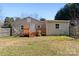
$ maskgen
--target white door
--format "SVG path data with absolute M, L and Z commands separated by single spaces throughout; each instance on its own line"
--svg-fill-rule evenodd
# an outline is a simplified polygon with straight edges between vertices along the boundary
M 36 24 L 30 23 L 30 30 L 28 31 L 35 32 L 36 32 L 35 25 Z

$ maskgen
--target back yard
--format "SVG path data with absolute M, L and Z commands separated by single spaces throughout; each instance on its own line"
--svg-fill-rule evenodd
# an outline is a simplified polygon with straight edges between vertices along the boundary
M 48 36 L 44 37 L 0 37 L 0 55 L 4 55 L 5 57 L 5 55 L 10 56 L 14 56 L 12 55 L 17 56 L 19 55 L 20 56 L 48 56 L 59 55 L 57 56 L 62 55 L 79 55 L 79 40 L 73 40 L 73 38 L 65 36 Z

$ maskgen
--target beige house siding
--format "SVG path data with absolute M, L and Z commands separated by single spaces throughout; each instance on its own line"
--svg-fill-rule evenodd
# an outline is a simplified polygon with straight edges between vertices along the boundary
M 38 29 L 38 25 L 39 27 L 40 25 L 41 29 L 46 29 L 46 25 L 45 21 L 33 20 L 31 20 L 31 23 L 35 24 L 35 28 Z
M 47 21 L 46 24 L 46 35 L 69 35 L 69 21 L 65 21 L 59 20 L 61 21 L 58 20 L 54 20 L 56 21 Z M 59 29 L 56 29 L 56 24 L 59 24 Z

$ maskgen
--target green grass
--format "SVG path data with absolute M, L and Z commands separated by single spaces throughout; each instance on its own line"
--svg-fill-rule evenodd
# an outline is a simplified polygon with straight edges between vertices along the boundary
M 50 40 L 70 40 L 75 39 L 68 36 L 51 36 L 47 38 Z
M 66 36 L 52 36 L 38 37 L 15 37 L 11 36 L 13 37 L 0 37 L 0 55 L 3 56 L 52 56 L 59 55 L 57 56 L 62 55 L 79 55 L 79 40 L 73 40 L 73 38 Z

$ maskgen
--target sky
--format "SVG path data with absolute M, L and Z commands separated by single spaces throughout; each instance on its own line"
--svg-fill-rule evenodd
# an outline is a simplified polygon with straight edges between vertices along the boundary
M 44 18 L 48 20 L 54 20 L 55 14 L 56 16 L 57 11 L 64 7 L 65 3 L 0 3 L 0 17 L 1 19 L 8 16 L 11 17 L 24 17 L 31 16 L 35 18 Z

